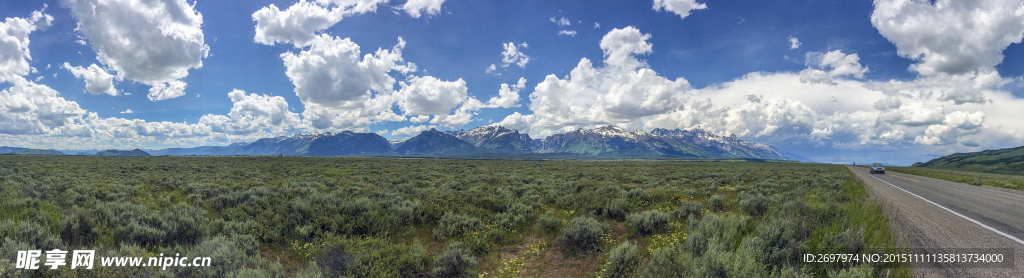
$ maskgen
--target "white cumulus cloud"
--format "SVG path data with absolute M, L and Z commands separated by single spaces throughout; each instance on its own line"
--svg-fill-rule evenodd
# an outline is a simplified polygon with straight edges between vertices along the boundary
M 534 91 L 530 96 L 530 105 L 531 115 L 523 115 L 516 113 L 505 118 L 501 124 L 508 126 L 520 126 L 539 135 L 548 135 L 560 131 L 609 123 L 624 124 L 632 123 L 637 118 L 659 114 L 677 108 L 686 91 L 690 89 L 689 83 L 681 77 L 673 81 L 660 76 L 635 57 L 651 52 L 651 45 L 646 41 L 651 37 L 632 27 L 611 30 L 602 40 L 600 46 L 605 55 L 605 67 L 595 67 L 589 59 L 583 58 L 566 79 L 561 79 L 554 75 L 549 75 L 535 87 Z
M 501 84 L 501 87 L 499 91 L 499 95 L 490 99 L 484 106 L 489 108 L 500 107 L 504 108 L 519 107 L 518 102 L 520 99 L 520 93 L 525 87 L 526 79 L 521 77 L 516 84 L 510 85 L 506 83 Z
M 798 49 L 801 45 L 801 43 L 797 38 L 793 37 L 789 37 L 788 40 L 790 44 L 790 49 Z
M 416 66 L 411 63 L 405 63 L 400 53 L 406 44 L 400 37 L 398 44 L 389 50 L 379 49 L 373 54 L 362 55 L 360 47 L 349 39 L 342 39 L 321 34 L 314 40 L 309 48 L 298 53 L 287 52 L 281 55 L 286 68 L 286 74 L 295 86 L 294 90 L 306 108 L 303 112 L 303 119 L 314 129 L 365 130 L 368 125 L 377 120 L 403 120 L 389 109 L 394 102 L 390 94 L 394 91 L 395 79 L 388 74 L 392 71 L 407 74 L 416 70 Z
M 558 33 L 558 35 L 565 35 L 573 37 L 578 33 L 574 30 L 560 30 Z
M 407 138 L 415 136 L 425 131 L 434 128 L 438 127 L 435 125 L 411 125 L 413 126 L 408 126 L 400 128 L 390 132 L 391 135 L 400 138 Z
M 126 78 L 144 83 L 154 87 L 150 91 L 149 99 L 154 101 L 182 96 L 185 85 L 181 79 L 187 76 L 189 69 L 197 69 L 202 67 L 202 59 L 208 56 L 209 46 L 205 44 L 202 30 L 203 18 L 193 7 L 184 0 L 153 1 L 125 0 L 63 0 L 78 22 L 78 30 L 88 38 L 100 62 L 116 72 L 120 78 Z
M 297 47 L 305 47 L 312 43 L 318 33 L 338 23 L 345 17 L 367 13 L 376 12 L 378 6 L 387 4 L 391 0 L 318 0 L 312 1 L 300 0 L 283 11 L 275 5 L 271 4 L 258 10 L 251 15 L 256 24 L 254 41 L 262 44 L 273 45 L 278 43 L 293 44 Z M 442 4 L 446 0 L 409 0 L 400 8 L 408 13 L 411 17 L 418 18 L 423 15 L 434 15 L 438 13 Z
M 410 16 L 414 18 L 418 18 L 422 15 L 426 15 L 430 16 L 438 14 L 440 11 L 441 6 L 446 0 L 409 0 L 404 4 L 402 5 L 402 9 L 407 12 Z
M 985 120 L 985 114 L 980 111 L 971 113 L 964 111 L 956 111 L 945 116 L 944 121 L 940 124 L 929 125 L 923 136 L 919 135 L 915 138 L 914 142 L 926 145 L 930 145 L 951 144 L 957 142 L 957 139 L 966 135 L 977 134 Z
M 1019 43 L 1024 35 L 1024 0 L 981 0 L 969 1 L 947 0 L 926 1 L 876 0 L 871 18 L 872 23 L 882 35 L 895 44 L 899 55 L 919 62 L 911 66 L 911 70 L 926 76 L 941 74 L 962 74 L 977 70 L 986 70 L 991 69 L 1003 60 L 1003 52 L 1011 43 Z
M 407 82 L 401 82 L 401 90 L 395 94 L 396 105 L 403 111 L 405 116 L 411 116 L 413 122 L 421 122 L 426 119 L 422 116 L 432 115 L 432 119 L 428 123 L 442 125 L 453 128 L 462 126 L 472 121 L 472 117 L 476 114 L 478 110 L 485 107 L 480 101 L 468 95 L 468 89 L 464 80 L 460 79 L 453 81 L 445 81 L 429 76 L 423 77 L 413 77 Z
M 273 45 L 277 43 L 292 43 L 299 47 L 307 46 L 316 37 L 315 33 L 323 30 L 339 22 L 346 13 L 344 9 L 339 8 L 331 9 L 315 2 L 301 1 L 282 11 L 274 3 L 262 8 L 252 14 L 252 19 L 256 21 L 254 41 L 262 44 Z
M 502 67 L 507 67 L 510 65 L 515 64 L 521 68 L 525 68 L 525 66 L 530 60 L 529 56 L 521 52 L 521 49 L 528 47 L 528 44 L 524 42 L 518 45 L 518 46 L 512 42 L 510 42 L 502 45 L 504 49 L 502 53 Z
M 65 62 L 62 67 L 71 72 L 75 77 L 84 79 L 86 83 L 86 89 L 89 93 L 98 95 L 101 94 L 107 94 L 112 96 L 116 96 L 119 94 L 113 84 L 114 79 L 120 80 L 120 78 L 114 75 L 109 74 L 108 72 L 95 64 L 91 64 L 89 67 L 73 66 L 66 62 Z
M 376 53 L 363 56 L 358 45 L 347 38 L 343 39 L 320 34 L 312 43 L 309 48 L 298 53 L 287 52 L 280 55 L 286 67 L 285 73 L 295 86 L 294 91 L 304 103 L 338 107 L 357 107 L 370 98 L 373 91 L 380 92 L 391 92 L 396 80 L 387 73 L 394 71 L 408 73 L 417 70 L 413 63 L 405 63 L 400 53 L 406 44 L 400 37 L 398 44 L 390 49 L 378 49 Z
M 560 26 L 570 26 L 571 24 L 571 22 L 565 17 L 558 18 L 554 17 L 551 17 L 549 20 L 550 22 L 558 24 Z
M 808 52 L 806 55 L 806 61 L 807 65 L 815 68 L 809 68 L 801 71 L 801 80 L 805 82 L 830 84 L 834 84 L 833 78 L 844 76 L 852 76 L 859 79 L 863 79 L 865 74 L 869 69 L 862 66 L 859 62 L 859 57 L 857 53 L 850 54 L 846 54 L 839 50 L 834 50 L 826 53 L 816 52 Z
M 11 17 L 7 18 L 2 22 L 0 22 L 0 83 L 12 80 L 30 73 L 33 69 L 29 64 L 31 57 L 28 46 L 30 42 L 28 37 L 30 33 L 39 30 L 46 30 L 52 23 L 53 17 L 48 14 L 43 13 L 46 7 L 44 3 L 44 9 L 37 11 L 33 11 L 29 18 Z
M 934 99 L 951 102 L 956 105 L 973 104 L 987 104 L 993 102 L 986 95 L 998 94 L 1002 86 L 1012 81 L 1011 79 L 1003 78 L 994 70 L 984 70 L 955 75 L 942 73 L 932 76 L 926 76 L 908 81 L 891 80 L 887 82 L 876 82 L 870 84 L 872 88 L 882 91 L 889 95 L 901 95 L 923 99 Z
M 389 0 L 319 0 L 311 2 L 302 0 L 283 11 L 273 4 L 268 5 L 253 13 L 252 17 L 256 24 L 254 41 L 262 44 L 273 45 L 277 43 L 293 44 L 297 47 L 308 46 L 316 36 L 317 33 L 341 21 L 344 17 L 371 12 L 375 12 L 379 5 L 386 4 Z
M 678 15 L 683 19 L 691 14 L 692 10 L 699 10 L 707 8 L 706 4 L 702 3 L 697 3 L 696 0 L 654 0 L 654 4 L 653 9 L 656 11 L 665 11 L 672 12 Z
M 917 126 L 937 124 L 942 122 L 945 116 L 943 107 L 928 107 L 922 102 L 913 102 L 897 109 L 891 109 L 880 115 L 880 119 L 889 123 L 896 123 L 908 126 Z M 892 99 L 888 97 L 886 100 Z
M 0 91 L 0 133 L 7 134 L 48 134 L 51 127 L 61 127 L 70 123 L 73 119 L 86 113 L 76 102 L 66 100 L 55 90 L 47 86 L 34 83 L 19 76 L 9 80 L 11 87 Z
M 151 84 L 151 88 L 147 96 L 149 100 L 154 101 L 164 100 L 178 97 L 186 95 L 185 94 L 184 90 L 187 85 L 186 83 L 182 81 L 175 80 L 164 83 L 157 83 Z
M 206 114 L 200 119 L 199 123 L 210 127 L 211 131 L 237 135 L 255 133 L 268 128 L 271 133 L 281 134 L 301 128 L 301 119 L 297 113 L 289 111 L 289 105 L 283 97 L 253 94 L 248 94 L 244 91 L 236 89 L 227 94 L 234 104 L 227 115 Z
M 366 131 L 372 123 L 394 121 L 428 122 L 455 128 L 470 122 L 479 109 L 491 107 L 468 95 L 468 89 L 465 80 L 443 81 L 431 76 L 412 76 L 417 69 L 416 65 L 403 59 L 402 50 L 406 45 L 405 41 L 398 37 L 398 44 L 389 49 L 379 49 L 373 53 L 362 53 L 359 45 L 349 39 L 320 34 L 310 42 L 308 48 L 281 54 L 286 69 L 285 74 L 295 86 L 294 90 L 305 108 L 302 114 L 303 124 L 311 131 L 349 130 Z M 517 51 L 511 55 L 512 62 L 525 64 L 528 57 Z M 400 83 L 401 89 L 395 90 L 397 80 L 391 74 L 405 75 L 405 81 Z M 509 101 L 501 99 L 500 103 L 504 105 Z M 524 43 L 514 47 L 527 47 Z M 399 111 L 392 110 L 396 105 Z
M 415 77 L 407 83 L 401 82 L 402 89 L 397 95 L 397 104 L 406 115 L 447 115 L 455 108 L 468 98 L 468 89 L 464 80 L 460 79 L 453 81 L 443 81 L 428 75 L 427 77 Z
M 606 64 L 613 66 L 632 69 L 637 67 L 646 66 L 646 63 L 636 58 L 636 55 L 644 55 L 649 54 L 652 50 L 652 46 L 647 40 L 651 38 L 650 34 L 642 34 L 639 30 L 631 26 L 621 29 L 615 29 L 606 34 L 599 44 L 604 53 Z

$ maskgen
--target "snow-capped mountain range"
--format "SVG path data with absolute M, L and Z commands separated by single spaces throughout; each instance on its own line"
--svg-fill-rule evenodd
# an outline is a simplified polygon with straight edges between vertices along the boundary
M 747 158 L 785 160 L 792 159 L 768 145 L 745 142 L 734 136 L 721 136 L 700 129 L 684 130 L 653 129 L 650 133 L 640 130 L 628 131 L 620 127 L 610 125 L 592 129 L 580 129 L 536 140 L 517 130 L 495 125 L 490 125 L 467 130 L 448 131 L 428 130 L 404 141 L 389 141 L 375 133 L 359 133 L 348 131 L 337 133 L 297 133 L 293 135 L 261 139 L 250 143 L 240 142 L 225 146 L 206 146 L 191 148 L 176 148 L 147 151 L 153 155 L 287 155 L 310 156 L 408 156 L 429 157 L 462 156 L 466 157 L 477 156 L 499 157 L 511 155 L 518 156 L 537 154 L 552 155 L 568 155 L 572 157 L 657 158 Z

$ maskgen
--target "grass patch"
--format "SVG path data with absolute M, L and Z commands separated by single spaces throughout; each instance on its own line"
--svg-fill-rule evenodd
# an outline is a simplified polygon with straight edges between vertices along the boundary
M 917 167 L 903 167 L 887 166 L 886 169 L 888 171 L 928 177 L 974 185 L 984 185 L 1019 190 L 1024 189 L 1024 176 L 1003 174 L 987 173 L 972 171 L 952 169 L 929 168 Z

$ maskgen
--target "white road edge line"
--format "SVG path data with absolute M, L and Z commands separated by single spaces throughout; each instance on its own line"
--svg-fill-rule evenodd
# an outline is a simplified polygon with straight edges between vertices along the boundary
M 1024 240 L 1022 240 L 993 228 L 973 219 L 958 213 L 952 210 L 938 204 L 913 193 L 902 188 L 894 185 L 877 177 L 872 175 L 871 177 L 876 179 L 912 195 L 947 211 L 951 213 L 967 220 L 996 233 L 1023 245 L 1024 245 Z

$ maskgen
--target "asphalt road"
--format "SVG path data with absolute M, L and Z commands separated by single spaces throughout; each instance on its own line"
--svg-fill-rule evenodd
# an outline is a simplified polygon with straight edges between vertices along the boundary
M 890 172 L 883 174 L 869 174 L 866 168 L 848 166 L 873 197 L 883 203 L 892 228 L 896 230 L 898 239 L 913 252 L 937 252 L 953 248 L 1013 248 L 1013 267 L 994 268 L 958 267 L 946 263 L 943 267 L 923 267 L 923 263 L 914 265 L 915 277 L 1024 277 L 1024 208 L 1024 192 L 985 186 L 976 186 L 919 176 Z M 971 250 L 952 250 L 956 252 L 965 252 Z

